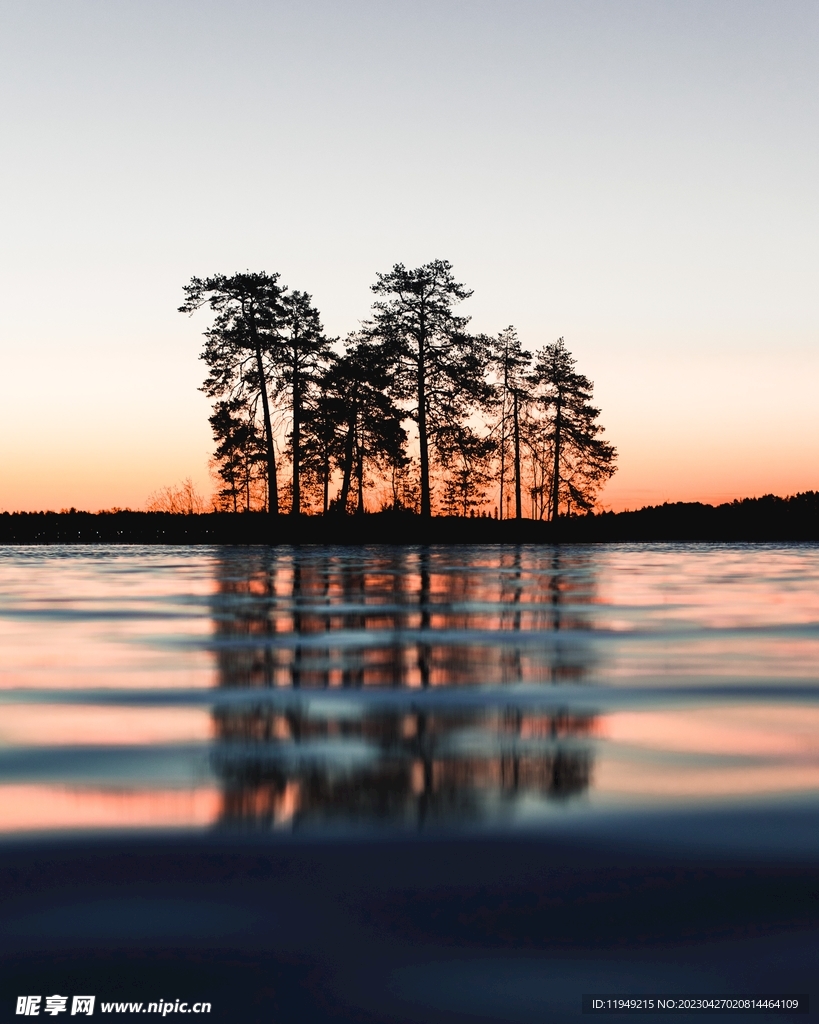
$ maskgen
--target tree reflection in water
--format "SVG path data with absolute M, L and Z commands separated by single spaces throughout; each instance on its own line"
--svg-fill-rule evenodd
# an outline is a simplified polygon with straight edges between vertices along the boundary
M 590 740 L 597 726 L 593 715 L 518 706 L 515 685 L 582 681 L 595 666 L 590 616 L 595 584 L 591 559 L 583 552 L 542 548 L 277 549 L 227 553 L 219 560 L 214 609 L 215 649 L 223 701 L 214 712 L 217 743 L 213 763 L 223 783 L 224 822 L 287 826 L 334 821 L 385 821 L 414 824 L 494 819 L 516 808 L 525 797 L 561 801 L 584 792 L 590 784 L 592 764 Z M 480 685 L 468 706 L 449 706 L 439 698 Z

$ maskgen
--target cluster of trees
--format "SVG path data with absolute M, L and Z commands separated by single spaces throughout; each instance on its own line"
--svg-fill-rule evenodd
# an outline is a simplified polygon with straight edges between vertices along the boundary
M 350 513 L 389 508 L 467 516 L 494 511 L 495 517 L 549 519 L 593 508 L 599 487 L 614 473 L 616 450 L 603 439 L 591 381 L 580 373 L 562 338 L 532 354 L 523 348 L 513 326 L 494 337 L 471 333 L 457 306 L 473 293 L 455 280 L 449 262 L 434 261 L 414 270 L 397 264 L 371 287 L 376 297 L 369 320 L 342 342 L 327 337 L 310 295 L 283 287 L 278 274 L 246 273 L 191 279 L 180 311 L 189 314 L 205 306 L 214 314 L 201 357 L 209 370 L 202 390 L 213 399 L 214 469 L 219 481 L 218 508 L 239 511 Z

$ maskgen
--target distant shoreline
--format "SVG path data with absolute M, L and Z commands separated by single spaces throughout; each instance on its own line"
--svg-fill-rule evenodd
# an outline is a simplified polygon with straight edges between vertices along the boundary
M 626 512 L 564 517 L 553 523 L 532 520 L 444 517 L 426 519 L 408 512 L 383 512 L 358 515 L 299 516 L 217 512 L 198 514 L 122 511 L 93 513 L 77 512 L 0 513 L 0 545 L 53 544 L 261 545 L 321 544 L 326 545 L 523 544 L 703 541 L 720 542 L 758 542 L 819 541 L 819 492 L 812 491 L 785 498 L 771 495 L 714 506 L 700 503 L 671 503 Z

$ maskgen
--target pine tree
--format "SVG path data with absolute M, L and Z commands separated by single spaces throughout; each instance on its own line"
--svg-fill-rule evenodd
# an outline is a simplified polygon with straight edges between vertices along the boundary
M 534 377 L 539 387 L 538 399 L 548 421 L 547 435 L 551 446 L 550 512 L 552 521 L 557 519 L 563 503 L 568 513 L 572 507 L 588 510 L 592 507 L 597 490 L 615 471 L 616 449 L 600 438 L 604 428 L 597 421 L 601 410 L 591 405 L 593 385 L 589 378 L 575 372 L 576 363 L 562 338 L 538 351 Z
M 276 396 L 290 410 L 291 418 L 290 449 L 292 468 L 291 513 L 298 515 L 301 510 L 301 466 L 304 455 L 302 438 L 304 421 L 322 369 L 329 357 L 329 343 L 324 336 L 319 313 L 312 304 L 311 296 L 300 290 L 282 295 L 282 310 L 276 326 L 276 342 L 268 354 L 269 372 L 274 383 Z
M 218 401 L 209 420 L 217 446 L 214 453 L 213 464 L 223 485 L 217 493 L 218 504 L 222 509 L 236 512 L 252 510 L 258 485 L 264 482 L 265 443 L 246 404 L 240 397 L 229 401 Z
M 387 274 L 378 274 L 372 289 L 381 299 L 374 304 L 373 320 L 367 327 L 372 337 L 383 346 L 392 368 L 391 385 L 396 400 L 410 403 L 408 414 L 416 423 L 418 431 L 421 515 L 431 516 L 430 456 L 438 453 L 438 442 L 454 422 L 465 422 L 475 404 L 486 396 L 483 355 L 479 342 L 467 333 L 468 318 L 455 315 L 455 305 L 473 294 L 454 279 L 450 262 L 437 260 L 410 271 L 398 263 Z
M 491 458 L 498 446 L 492 437 L 481 437 L 468 424 L 454 423 L 450 430 L 440 432 L 438 439 L 438 446 L 445 475 L 443 507 L 451 515 L 460 515 L 464 517 L 483 505 L 486 495 L 484 488 L 491 478 L 490 467 Z
M 257 406 L 261 404 L 265 444 L 269 512 L 277 515 L 279 508 L 276 457 L 270 403 L 270 357 L 277 344 L 277 328 L 283 313 L 282 297 L 285 290 L 278 284 L 279 274 L 245 272 L 230 276 L 218 275 L 203 279 L 194 277 L 184 288 L 186 299 L 178 311 L 190 314 L 206 305 L 216 314 L 211 328 L 205 332 L 206 341 L 201 357 L 207 364 L 209 373 L 202 390 L 210 396 L 230 401 L 237 398 L 244 400 L 255 416 Z
M 335 368 L 338 358 L 330 352 L 325 368 L 316 383 L 312 402 L 305 408 L 301 444 L 301 462 L 303 470 L 320 484 L 323 515 L 329 511 L 329 493 L 330 481 L 334 465 L 338 462 L 341 446 L 339 425 L 343 418 L 342 411 L 343 403 L 334 386 Z
M 515 501 L 515 518 L 522 519 L 522 483 L 521 452 L 523 440 L 522 422 L 533 397 L 531 380 L 528 375 L 532 354 L 522 348 L 514 326 L 509 326 L 489 343 L 490 359 L 489 365 L 495 379 L 496 404 L 499 409 L 499 417 L 493 431 L 498 440 L 499 472 L 499 502 L 500 518 L 504 518 L 504 497 L 507 468 L 511 463 L 513 489 Z
M 324 466 L 325 482 L 329 477 L 329 466 L 331 459 L 341 473 L 340 491 L 331 505 L 340 512 L 347 513 L 353 494 L 355 510 L 362 513 L 365 509 L 364 494 L 367 473 L 372 469 L 389 471 L 403 464 L 406 434 L 401 424 L 401 413 L 390 397 L 390 373 L 384 348 L 359 334 L 348 338 L 344 355 L 334 358 L 319 382 L 319 399 L 309 422 L 309 450 L 317 453 Z

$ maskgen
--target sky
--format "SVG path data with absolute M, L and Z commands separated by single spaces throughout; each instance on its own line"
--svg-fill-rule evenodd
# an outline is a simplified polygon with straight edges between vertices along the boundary
M 263 0 L 16 0 L 0 2 L 0 510 L 143 507 L 150 493 L 188 477 L 210 494 L 208 400 L 198 391 L 205 370 L 198 358 L 207 315 L 181 316 L 182 286 L 193 275 L 263 269 L 312 294 L 330 335 L 343 336 L 368 316 L 376 272 L 442 258 L 475 293 L 464 306 L 476 330 L 494 333 L 513 323 L 531 350 L 563 336 L 594 388 L 607 438 L 619 450 L 619 470 L 602 495 L 603 506 L 619 509 L 672 500 L 717 500 L 819 488 L 819 210 L 819 5 L 813 0 L 539 0 L 411 0 Z

